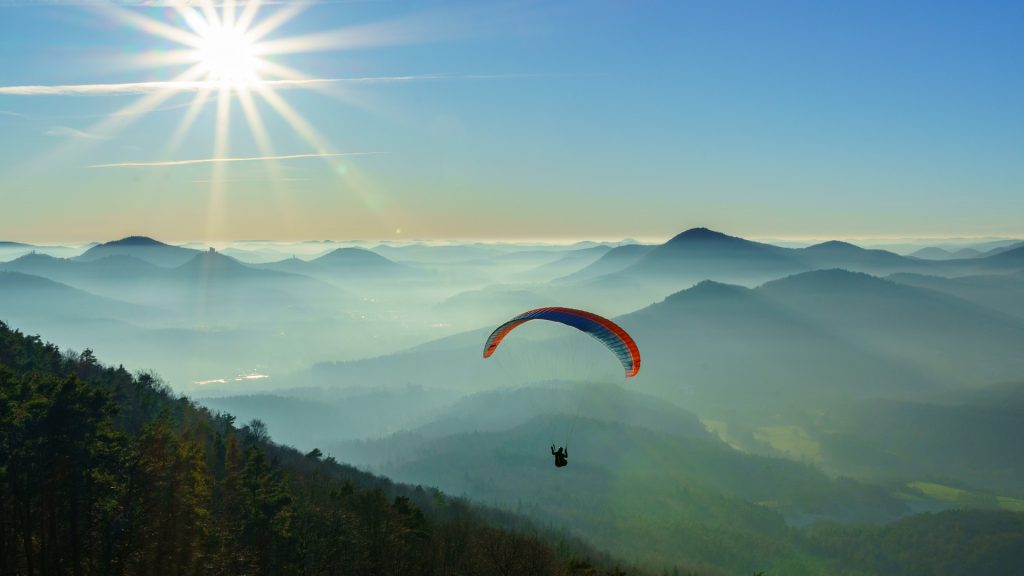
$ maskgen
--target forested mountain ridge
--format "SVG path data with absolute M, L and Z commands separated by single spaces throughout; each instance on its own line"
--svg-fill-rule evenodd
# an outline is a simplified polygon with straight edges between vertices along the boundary
M 624 574 L 606 559 L 575 542 L 533 528 L 511 514 L 476 508 L 435 491 L 399 485 L 339 464 L 315 450 L 305 454 L 273 444 L 259 420 L 239 429 L 230 415 L 212 413 L 183 397 L 175 397 L 152 376 L 101 365 L 89 350 L 73 355 L 0 323 L 0 518 L 0 574 L 117 574 Z

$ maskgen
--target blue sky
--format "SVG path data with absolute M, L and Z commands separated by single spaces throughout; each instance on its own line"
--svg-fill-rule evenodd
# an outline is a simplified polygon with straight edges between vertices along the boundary
M 663 238 L 688 227 L 703 225 L 746 236 L 817 237 L 1024 235 L 1024 4 L 1013 2 L 827 2 L 637 1 L 491 2 L 378 1 L 314 3 L 266 37 L 271 40 L 318 33 L 322 39 L 360 38 L 360 46 L 265 56 L 315 79 L 377 78 L 330 85 L 331 94 L 299 87 L 275 90 L 321 137 L 314 142 L 259 97 L 256 104 L 275 156 L 353 152 L 373 154 L 185 165 L 90 168 L 95 165 L 264 156 L 234 95 L 229 96 L 230 121 L 221 150 L 216 149 L 217 97 L 204 105 L 178 147 L 167 146 L 196 93 L 182 90 L 124 127 L 108 116 L 140 99 L 140 94 L 39 95 L 24 87 L 138 83 L 169 80 L 185 66 L 155 66 L 152 55 L 180 47 L 93 5 L 0 1 L 0 236 L 31 241 L 95 240 L 142 232 L 168 240 L 347 238 Z M 122 5 L 124 10 L 185 29 L 181 15 L 169 7 L 143 8 Z M 271 16 L 283 5 L 262 5 L 254 23 Z

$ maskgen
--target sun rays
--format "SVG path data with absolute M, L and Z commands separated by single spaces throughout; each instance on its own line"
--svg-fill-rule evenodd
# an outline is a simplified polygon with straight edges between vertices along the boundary
M 144 161 L 107 163 L 93 166 L 98 168 L 161 169 L 205 165 L 209 167 L 206 225 L 208 233 L 213 233 L 224 215 L 229 182 L 228 166 L 239 162 L 263 164 L 266 182 L 279 206 L 289 203 L 284 191 L 291 179 L 286 178 L 279 163 L 302 158 L 319 158 L 330 165 L 329 176 L 335 178 L 346 171 L 334 169 L 341 158 L 366 154 L 339 151 L 278 91 L 301 89 L 324 91 L 325 85 L 343 83 L 347 79 L 313 78 L 274 60 L 275 55 L 302 53 L 305 46 L 314 52 L 385 43 L 380 39 L 371 39 L 362 28 L 346 41 L 346 29 L 287 37 L 278 35 L 281 28 L 301 13 L 307 3 L 295 2 L 266 8 L 260 1 L 239 2 L 228 0 L 216 5 L 210 0 L 196 4 L 179 1 L 158 20 L 137 10 L 108 4 L 104 9 L 117 21 L 142 31 L 158 40 L 175 44 L 172 48 L 147 52 L 131 59 L 131 68 L 178 72 L 170 80 L 122 85 L 123 93 L 139 92 L 140 98 L 101 120 L 95 128 L 105 134 L 120 131 L 177 94 L 192 93 L 191 100 L 157 156 Z M 197 121 L 206 107 L 214 106 L 209 158 L 181 160 L 178 155 L 186 139 L 201 124 Z M 306 146 L 306 150 L 277 150 L 263 115 L 270 109 Z M 258 155 L 232 156 L 231 136 L 233 123 L 243 123 Z M 87 87 L 54 87 L 56 93 L 82 93 Z M 356 197 L 364 196 L 357 183 L 347 186 Z M 118 86 L 110 84 L 98 92 L 116 93 Z M 334 37 L 335 46 L 325 46 L 325 37 Z
M 255 98 L 259 98 L 282 117 L 318 153 L 332 153 L 324 139 L 314 133 L 306 120 L 276 94 L 277 88 L 308 80 L 304 75 L 270 59 L 276 52 L 264 39 L 300 13 L 305 3 L 287 4 L 261 19 L 261 2 L 256 0 L 240 4 L 234 0 L 227 0 L 218 8 L 209 0 L 205 0 L 196 7 L 183 1 L 172 5 L 180 25 L 155 19 L 125 8 L 110 6 L 106 8 L 117 20 L 157 37 L 174 42 L 179 48 L 149 54 L 138 63 L 145 65 L 147 57 L 151 68 L 172 68 L 185 66 L 185 70 L 171 80 L 150 87 L 152 91 L 110 117 L 119 118 L 128 109 L 134 117 L 153 109 L 178 92 L 194 90 L 195 96 L 162 153 L 165 158 L 173 155 L 189 132 L 203 107 L 212 101 L 216 107 L 212 148 L 214 158 L 226 158 L 230 150 L 229 138 L 232 110 L 237 105 L 262 156 L 271 157 L 275 155 Z
M 380 145 L 380 135 L 365 132 L 366 123 L 351 112 L 386 115 L 395 111 L 362 88 L 373 86 L 462 81 L 515 76 L 441 73 L 347 75 L 340 68 L 368 71 L 377 63 L 362 56 L 367 49 L 452 40 L 454 29 L 467 24 L 457 11 L 417 10 L 369 21 L 358 9 L 339 26 L 341 6 L 325 7 L 315 2 L 274 2 L 255 0 L 162 0 L 157 7 L 106 0 L 88 6 L 103 18 L 95 21 L 126 40 L 120 46 L 104 40 L 102 50 L 121 49 L 97 68 L 105 74 L 117 73 L 116 81 L 57 84 L 0 85 L 0 96 L 91 99 L 101 102 L 108 111 L 77 116 L 91 119 L 27 162 L 18 175 L 23 186 L 59 167 L 88 169 L 87 186 L 129 181 L 134 202 L 168 203 L 171 197 L 186 199 L 194 219 L 210 238 L 229 228 L 253 200 L 280 218 L 326 203 L 369 220 L 398 218 L 402 212 L 391 193 L 363 165 L 362 156 L 388 154 Z M 349 53 L 347 58 L 323 57 L 324 52 Z M 337 100 L 343 107 L 329 105 L 318 98 Z M 207 184 L 205 192 L 194 185 L 199 181 Z M 383 229 L 395 229 L 392 222 L 384 222 Z

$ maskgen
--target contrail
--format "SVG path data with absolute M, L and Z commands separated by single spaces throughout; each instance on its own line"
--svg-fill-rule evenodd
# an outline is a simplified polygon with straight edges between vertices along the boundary
M 201 164 L 218 163 L 286 160 L 306 158 L 321 157 L 358 156 L 386 154 L 382 152 L 346 152 L 344 153 L 312 153 L 270 156 L 212 158 L 166 161 L 144 162 L 125 162 L 90 165 L 89 168 L 147 167 L 169 167 Z

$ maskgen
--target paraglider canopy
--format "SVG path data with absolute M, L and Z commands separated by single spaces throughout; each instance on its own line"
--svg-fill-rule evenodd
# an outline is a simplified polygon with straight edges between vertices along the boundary
M 607 318 L 582 310 L 560 307 L 546 307 L 528 311 L 518 315 L 496 328 L 487 339 L 483 351 L 483 358 L 490 358 L 506 335 L 521 324 L 536 319 L 558 322 L 575 328 L 588 334 L 601 342 L 615 354 L 622 364 L 627 378 L 635 376 L 640 368 L 640 355 L 638 347 L 630 335 L 619 326 Z

